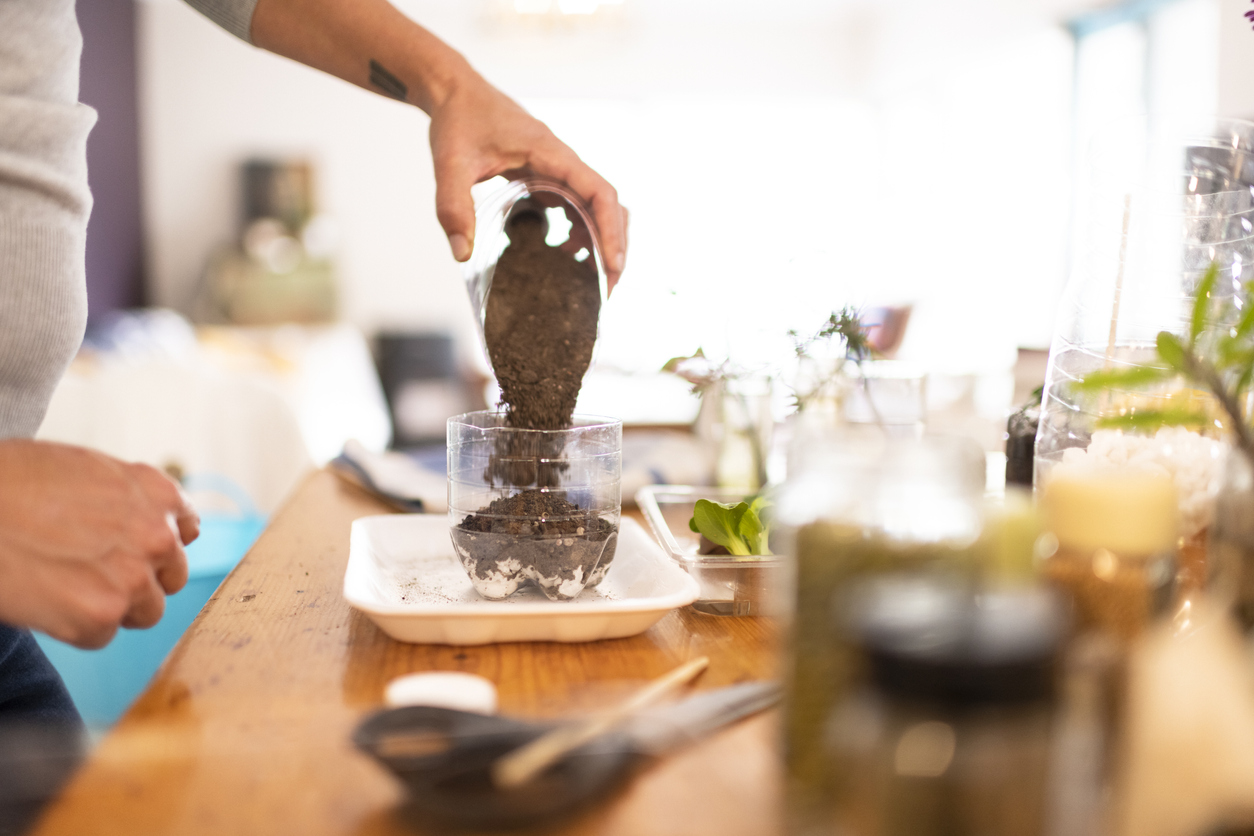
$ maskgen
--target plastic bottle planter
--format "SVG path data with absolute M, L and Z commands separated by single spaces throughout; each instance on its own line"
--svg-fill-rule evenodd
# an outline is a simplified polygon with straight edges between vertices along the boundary
M 621 511 L 621 422 L 613 419 L 576 415 L 569 430 L 521 430 L 506 426 L 502 413 L 474 412 L 448 419 L 449 522 L 454 549 L 475 588 L 485 599 L 504 600 L 525 585 L 533 584 L 551 600 L 570 600 L 605 577 L 613 560 Z
M 592 259 L 597 273 L 602 309 L 608 297 L 608 281 L 599 239 L 590 208 L 567 186 L 559 181 L 533 175 L 513 180 L 476 203 L 476 241 L 471 257 L 463 267 L 463 274 L 482 340 L 489 296 L 498 260 L 510 241 L 505 227 L 515 211 L 528 207 L 543 211 L 545 216 L 546 242 L 572 252 L 578 260 Z

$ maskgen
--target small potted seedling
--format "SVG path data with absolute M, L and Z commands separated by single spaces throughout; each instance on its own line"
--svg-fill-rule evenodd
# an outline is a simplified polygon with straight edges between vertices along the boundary
M 636 498 L 657 539 L 668 553 L 699 581 L 702 593 L 693 608 L 706 613 L 724 615 L 771 615 L 784 611 L 781 571 L 783 560 L 770 545 L 772 503 L 767 492 L 761 492 L 765 483 L 766 433 L 756 434 L 755 459 L 761 474 L 757 482 L 749 486 L 698 487 L 657 485 L 640 489 Z M 816 420 L 840 420 L 828 414 L 853 386 L 866 386 L 861 364 L 877 354 L 856 309 L 849 307 L 831 313 L 815 335 L 804 338 L 790 331 L 799 365 L 804 371 L 793 384 L 793 406 L 798 413 L 812 415 Z M 699 350 L 692 356 L 672 359 L 664 369 L 683 377 L 703 399 L 702 412 L 706 414 L 714 400 L 736 397 L 736 386 L 747 374 L 729 362 L 716 363 Z

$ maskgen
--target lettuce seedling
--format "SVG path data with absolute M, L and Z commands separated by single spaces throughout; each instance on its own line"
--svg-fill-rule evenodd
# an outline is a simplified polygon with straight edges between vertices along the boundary
M 735 503 L 720 503 L 704 499 L 697 500 L 689 526 L 692 531 L 703 535 L 711 541 L 727 549 L 733 555 L 771 555 L 768 544 L 770 525 L 769 521 L 763 519 L 765 512 L 773 503 L 759 495 L 750 501 Z

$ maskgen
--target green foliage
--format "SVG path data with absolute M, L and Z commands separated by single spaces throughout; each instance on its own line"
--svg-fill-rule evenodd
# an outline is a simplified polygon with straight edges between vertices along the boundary
M 1187 349 L 1178 337 L 1164 330 L 1157 335 L 1156 344 L 1159 357 L 1172 369 L 1178 373 L 1186 373 L 1188 368 L 1188 357 L 1195 345 L 1195 340 L 1191 341 Z
M 1161 365 L 1093 371 L 1072 385 L 1080 392 L 1094 393 L 1116 390 L 1133 390 L 1163 383 L 1177 376 L 1214 396 L 1225 416 L 1224 426 L 1235 435 L 1238 446 L 1254 461 L 1254 437 L 1245 405 L 1250 402 L 1251 385 L 1254 380 L 1254 283 L 1246 284 L 1236 296 L 1224 298 L 1215 294 L 1221 268 L 1213 261 L 1198 283 L 1189 321 L 1188 335 L 1183 336 L 1164 331 L 1157 334 L 1156 351 Z M 1099 428 L 1151 431 L 1164 426 L 1182 426 L 1199 428 L 1211 425 L 1213 417 L 1195 406 L 1131 409 L 1125 414 L 1103 416 L 1098 423 Z
M 1191 326 L 1189 344 L 1190 348 L 1194 348 L 1207 323 L 1207 316 L 1212 294 L 1217 281 L 1219 268 L 1217 263 L 1212 262 L 1205 273 L 1197 288 L 1191 316 Z
M 811 358 L 815 346 L 837 338 L 843 346 L 845 357 L 853 361 L 861 370 L 861 362 L 874 356 L 874 351 L 870 344 L 867 329 L 861 322 L 859 310 L 853 306 L 846 306 L 840 310 L 832 312 L 817 332 L 812 337 L 802 338 L 795 329 L 788 332 L 794 343 L 794 348 L 798 358 Z M 821 379 L 807 392 L 794 391 L 792 401 L 796 411 L 802 412 L 810 401 L 829 388 L 836 378 L 843 374 L 842 364 L 836 363 L 828 377 Z
M 702 348 L 698 347 L 695 353 L 690 356 L 673 357 L 664 364 L 661 371 L 675 374 L 692 384 L 692 394 L 701 395 L 715 383 L 731 376 L 727 363 L 716 364 L 705 355 Z
M 691 530 L 701 534 L 713 542 L 726 548 L 733 555 L 771 555 L 768 545 L 770 522 L 763 517 L 771 504 L 764 496 L 758 496 L 749 501 L 734 503 L 720 503 L 698 498 L 689 525 Z
M 1142 409 L 1125 414 L 1101 417 L 1096 424 L 1099 429 L 1121 429 L 1131 431 L 1153 431 L 1165 426 L 1182 426 L 1198 429 L 1211 425 L 1212 418 L 1203 411 L 1186 407 L 1184 408 Z
M 1108 369 L 1092 372 L 1073 384 L 1076 391 L 1088 393 L 1117 389 L 1133 390 L 1169 380 L 1177 373 L 1165 366 L 1136 366 L 1116 369 Z M 1037 397 L 1037 403 L 1041 398 Z
M 858 362 L 869 358 L 872 354 L 866 327 L 862 325 L 858 309 L 852 306 L 846 306 L 839 311 L 832 312 L 817 333 L 811 337 L 802 340 L 797 330 L 789 330 L 789 335 L 793 340 L 796 353 L 800 357 L 808 356 L 812 346 L 821 341 L 829 341 L 836 336 L 844 343 L 846 356 Z

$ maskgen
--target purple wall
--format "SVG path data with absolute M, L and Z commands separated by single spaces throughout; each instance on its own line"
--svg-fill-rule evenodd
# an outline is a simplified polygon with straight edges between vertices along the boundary
M 89 138 L 87 151 L 90 185 L 94 201 L 86 242 L 86 275 L 89 304 L 89 319 L 94 321 L 110 311 L 140 305 L 143 301 L 143 248 L 139 162 L 135 18 L 135 0 L 80 0 L 76 8 L 84 41 L 79 99 L 97 109 L 100 117 Z

